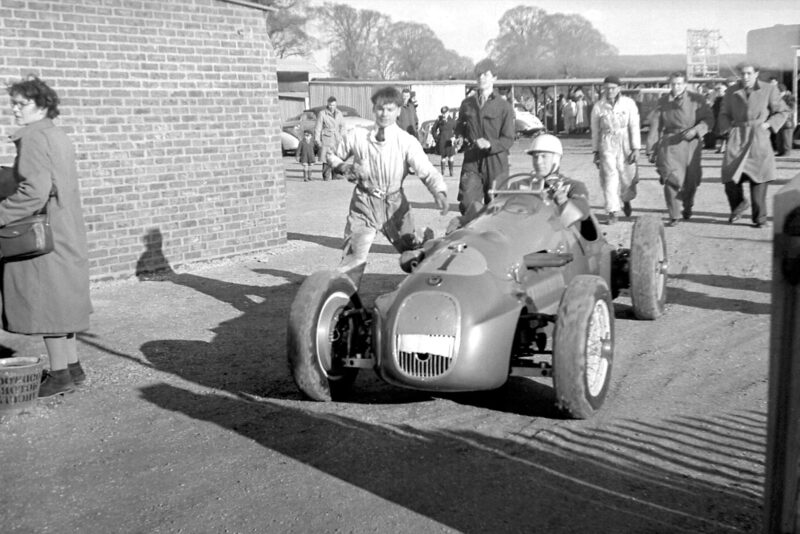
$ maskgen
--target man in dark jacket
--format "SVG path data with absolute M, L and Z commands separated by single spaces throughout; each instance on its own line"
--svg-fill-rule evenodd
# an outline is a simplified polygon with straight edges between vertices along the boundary
M 411 92 L 409 88 L 404 88 L 402 91 L 403 105 L 401 106 L 400 115 L 397 120 L 397 125 L 403 130 L 407 132 L 414 137 L 418 139 L 418 135 L 419 123 L 416 108 L 411 98 Z
M 464 154 L 458 194 L 459 209 L 462 214 L 475 213 L 491 200 L 489 192 L 495 182 L 499 186 L 508 176 L 508 153 L 514 142 L 514 111 L 510 103 L 499 95 L 494 89 L 496 67 L 491 60 L 487 59 L 478 63 L 475 69 L 477 84 L 477 92 L 463 100 L 460 107 L 456 135 L 461 141 L 464 148 Z

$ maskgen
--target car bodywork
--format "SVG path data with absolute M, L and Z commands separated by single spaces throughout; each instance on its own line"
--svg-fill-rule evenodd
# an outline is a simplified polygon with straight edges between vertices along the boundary
M 314 132 L 318 113 L 327 106 L 317 106 L 305 110 L 299 114 L 284 120 L 281 126 L 282 131 L 289 133 L 299 139 L 303 137 L 303 132 L 308 131 Z M 361 117 L 354 108 L 344 105 L 337 105 L 337 109 L 342 112 L 346 131 L 350 130 L 356 127 L 362 127 L 367 128 L 374 124 L 374 121 Z
M 510 177 L 506 185 L 473 221 L 443 238 L 430 242 L 401 263 L 410 274 L 391 292 L 377 297 L 370 309 L 363 306 L 355 288 L 344 275 L 336 273 L 314 275 L 302 285 L 290 315 L 289 356 L 296 384 L 311 398 L 326 401 L 348 390 L 358 368 L 373 368 L 382 379 L 397 386 L 437 392 L 479 391 L 499 388 L 513 375 L 552 377 L 561 407 L 574 417 L 587 417 L 601 406 L 608 388 L 614 347 L 612 301 L 623 289 L 630 288 L 635 314 L 643 318 L 654 319 L 663 312 L 667 266 L 663 227 L 655 217 L 636 221 L 632 249 L 613 248 L 603 237 L 594 216 L 579 220 L 556 206 L 542 181 L 531 180 L 530 174 Z

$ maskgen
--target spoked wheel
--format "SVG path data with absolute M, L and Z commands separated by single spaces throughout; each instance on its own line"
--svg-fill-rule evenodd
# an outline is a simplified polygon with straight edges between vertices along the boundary
M 325 270 L 309 276 L 302 284 L 291 306 L 287 338 L 288 357 L 294 381 L 302 392 L 313 400 L 330 401 L 343 397 L 350 391 L 358 372 L 358 368 L 347 368 L 342 365 L 343 359 L 347 357 L 354 344 L 364 343 L 367 336 L 360 302 L 355 285 L 349 277 L 341 273 Z
M 663 314 L 666 298 L 666 287 L 668 268 L 667 252 L 664 228 L 660 220 L 652 216 L 638 218 L 633 226 L 630 260 L 630 293 L 635 316 L 640 319 L 655 319 Z
M 614 319 L 610 292 L 606 283 L 600 276 L 581 275 L 574 278 L 565 291 L 559 306 L 554 334 L 553 355 L 553 375 L 555 391 L 559 406 L 574 418 L 587 418 L 602 406 L 610 384 L 614 345 Z

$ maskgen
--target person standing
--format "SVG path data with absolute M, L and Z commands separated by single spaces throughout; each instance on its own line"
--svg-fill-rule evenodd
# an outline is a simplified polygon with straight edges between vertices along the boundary
M 695 194 L 702 177 L 701 156 L 703 145 L 703 137 L 713 128 L 713 116 L 704 96 L 687 90 L 685 74 L 681 72 L 673 72 L 668 79 L 670 92 L 660 97 L 656 107 L 650 116 L 650 128 L 647 139 L 646 152 L 655 163 L 663 189 L 669 217 L 668 226 L 675 226 L 679 220 L 679 214 L 686 220 L 691 219 Z
M 46 207 L 51 223 L 54 247 L 51 252 L 33 258 L 4 261 L 2 278 L 3 329 L 7 331 L 21 334 L 42 336 L 49 359 L 49 370 L 40 386 L 39 397 L 47 397 L 71 391 L 85 380 L 85 373 L 78 359 L 76 333 L 87 330 L 92 309 L 90 298 L 87 236 L 81 205 L 74 147 L 65 133 L 52 122 L 59 114 L 59 98 L 56 92 L 40 79 L 30 76 L 25 80 L 11 84 L 8 90 L 13 115 L 20 128 L 10 136 L 17 150 L 13 169 L 18 183 L 16 191 L 0 202 L 0 227 L 33 214 Z
M 314 140 L 319 150 L 319 157 L 323 165 L 322 174 L 325 181 L 330 180 L 332 176 L 331 169 L 327 162 L 327 155 L 329 151 L 334 150 L 340 141 L 344 132 L 344 117 L 340 110 L 337 109 L 337 101 L 335 97 L 330 96 L 327 101 L 327 107 L 318 113 L 315 128 Z
M 316 160 L 312 131 L 306 130 L 303 135 L 303 139 L 299 144 L 296 150 L 297 161 L 302 165 L 303 171 L 303 177 L 305 182 L 312 181 L 312 168 Z
M 793 146 L 793 137 L 795 125 L 794 122 L 794 112 L 796 105 L 796 100 L 792 92 L 782 83 L 778 85 L 781 97 L 786 105 L 788 111 L 786 120 L 784 124 L 778 132 L 776 136 L 776 156 L 790 156 Z
M 475 69 L 478 91 L 464 99 L 461 104 L 455 133 L 464 148 L 464 154 L 458 194 L 459 208 L 462 215 L 466 215 L 464 223 L 473 218 L 482 207 L 492 199 L 489 192 L 495 182 L 499 186 L 508 176 L 509 169 L 508 156 L 515 137 L 513 106 L 498 94 L 494 89 L 496 67 L 492 60 L 487 59 L 478 63 Z
M 450 112 L 449 107 L 445 106 L 440 109 L 440 115 L 437 119 L 432 128 L 432 135 L 436 143 L 437 151 L 441 158 L 440 161 L 441 173 L 444 175 L 446 164 L 449 170 L 449 176 L 453 176 L 454 159 L 455 153 L 454 139 L 457 122 Z
M 626 216 L 630 216 L 632 209 L 631 202 L 636 196 L 636 183 L 638 179 L 638 157 L 641 146 L 639 113 L 635 102 L 620 93 L 621 80 L 616 76 L 611 75 L 604 79 L 602 97 L 593 105 L 591 113 L 591 131 L 594 162 L 599 169 L 605 200 L 605 208 L 608 215 L 607 224 L 615 224 L 619 212 L 622 208 Z
M 415 103 L 411 97 L 412 95 L 410 88 L 404 88 L 402 91 L 402 105 L 400 109 L 400 114 L 397 120 L 397 125 L 416 139 L 418 139 L 419 124 Z
M 356 128 L 347 133 L 335 151 L 328 152 L 328 164 L 356 184 L 352 194 L 344 235 L 343 255 L 338 270 L 347 274 L 359 285 L 369 251 L 378 231 L 382 232 L 399 253 L 420 248 L 426 238 L 433 236 L 415 231 L 410 206 L 403 190 L 403 182 L 410 169 L 414 169 L 416 174 L 431 193 L 441 214 L 445 215 L 449 207 L 446 194 L 447 188 L 443 178 L 431 163 L 418 140 L 399 128 L 396 123 L 402 104 L 401 94 L 396 88 L 389 86 L 377 90 L 371 98 L 377 123 L 371 129 Z M 352 157 L 353 163 L 344 163 Z
M 744 63 L 739 66 L 740 80 L 725 93 L 719 117 L 720 132 L 727 135 L 727 144 L 722 163 L 721 176 L 731 211 L 729 223 L 737 221 L 750 205 L 744 197 L 743 182 L 749 182 L 752 207 L 752 226 L 759 228 L 765 226 L 767 221 L 766 198 L 767 184 L 776 178 L 775 157 L 770 140 L 770 132 L 778 132 L 788 116 L 788 110 L 775 85 L 758 80 L 759 67 L 751 63 Z

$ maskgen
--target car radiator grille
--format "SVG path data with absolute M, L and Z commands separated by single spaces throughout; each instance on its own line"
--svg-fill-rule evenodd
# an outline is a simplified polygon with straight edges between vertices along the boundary
M 452 367 L 458 352 L 460 317 L 458 305 L 453 297 L 443 292 L 415 292 L 405 300 L 400 307 L 397 318 L 395 334 L 395 351 L 394 358 L 398 368 L 405 375 L 415 378 L 436 378 L 448 372 Z
M 455 336 L 404 335 L 400 335 L 398 339 L 398 349 L 397 362 L 400 369 L 407 375 L 418 378 L 432 378 L 446 373 L 449 369 L 453 360 L 455 341 Z M 419 350 L 401 350 L 405 349 L 411 349 L 415 346 L 419 346 Z

